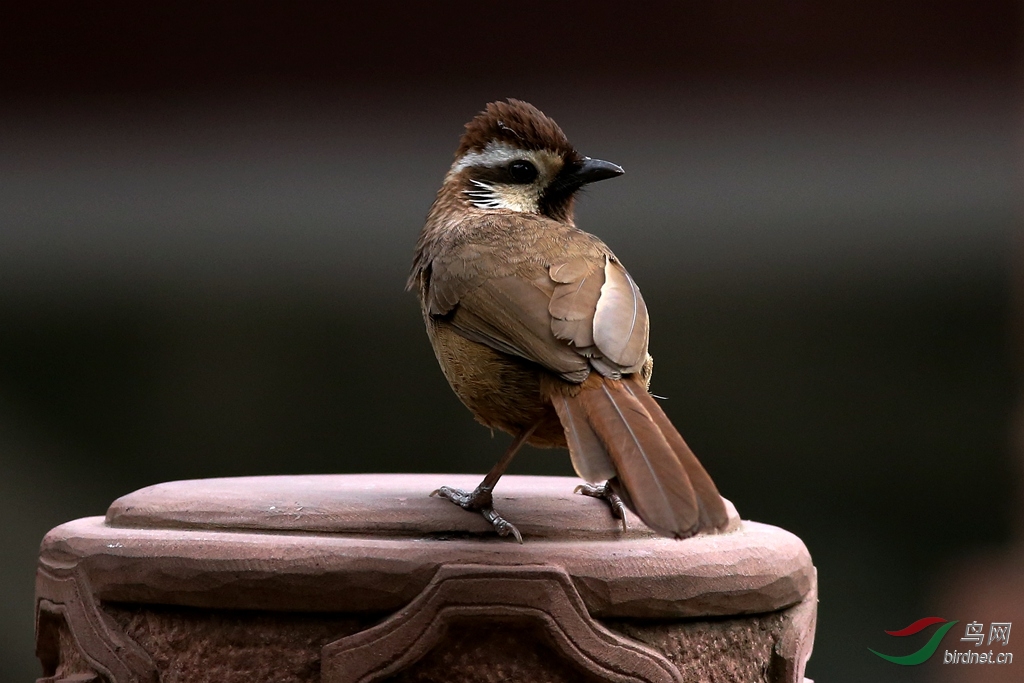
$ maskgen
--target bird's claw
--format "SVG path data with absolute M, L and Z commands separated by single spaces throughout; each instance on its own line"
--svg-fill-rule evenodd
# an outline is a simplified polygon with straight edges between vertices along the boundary
M 496 513 L 492 507 L 481 510 L 482 515 L 490 522 L 499 536 L 505 537 L 512 534 L 518 543 L 522 544 L 523 542 L 521 534 L 515 526 Z
M 624 532 L 628 530 L 624 504 L 620 496 L 614 492 L 607 482 L 603 484 L 593 484 L 587 483 L 579 485 L 574 489 L 574 493 L 580 494 L 605 500 L 609 506 L 612 516 L 620 521 Z
M 461 489 L 452 488 L 447 486 L 442 486 L 429 494 L 433 497 L 439 497 L 444 498 L 458 505 L 464 509 L 472 511 L 480 511 L 492 505 L 492 496 L 490 491 L 486 489 L 478 488 L 471 492 L 467 492 Z
M 467 510 L 478 512 L 491 524 L 499 536 L 506 537 L 511 534 L 520 544 L 523 542 L 521 534 L 516 527 L 498 514 L 493 508 L 493 499 L 490 491 L 479 487 L 470 493 L 459 489 L 443 486 L 430 493 L 431 497 L 438 497 L 446 499 Z

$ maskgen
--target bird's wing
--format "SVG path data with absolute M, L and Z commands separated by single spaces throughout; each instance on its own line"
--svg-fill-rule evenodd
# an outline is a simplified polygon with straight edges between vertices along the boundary
M 501 265 L 498 251 L 494 246 L 474 243 L 466 243 L 450 246 L 437 255 L 430 261 L 426 299 L 427 311 L 432 316 L 446 316 L 459 304 L 465 295 L 478 287 L 494 274 L 493 269 Z
M 443 318 L 465 337 L 495 349 L 536 362 L 570 381 L 581 382 L 593 367 L 603 375 L 616 378 L 639 370 L 647 358 L 648 316 L 642 296 L 627 272 L 596 238 L 574 229 L 553 245 L 534 244 L 518 252 L 505 246 L 466 244 L 432 261 L 427 301 L 429 314 Z M 564 261 L 566 253 L 583 254 Z
M 643 366 L 647 357 L 649 326 L 648 313 L 639 289 L 623 266 L 609 253 L 599 259 L 580 258 L 549 267 L 549 278 L 556 283 L 548 309 L 551 319 L 551 328 L 556 337 L 573 344 L 579 353 L 589 358 L 592 365 L 603 375 L 613 377 L 636 372 Z
M 540 278 L 532 280 L 516 275 L 486 279 L 480 286 L 465 294 L 455 309 L 450 322 L 462 335 L 496 349 L 531 360 L 573 381 L 582 381 L 588 373 L 588 360 L 564 342 L 555 338 L 551 330 L 551 321 L 547 308 L 553 287 Z

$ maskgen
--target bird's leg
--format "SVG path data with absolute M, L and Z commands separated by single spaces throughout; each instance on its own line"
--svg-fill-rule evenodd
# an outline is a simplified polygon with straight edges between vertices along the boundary
M 574 489 L 574 493 L 576 493 L 605 500 L 609 506 L 612 516 L 620 521 L 624 532 L 628 530 L 625 512 L 626 507 L 620 495 L 614 490 L 610 480 L 602 484 L 593 484 L 587 483 L 579 485 Z
M 480 512 L 485 519 L 492 524 L 498 534 L 503 537 L 511 534 L 522 544 L 522 536 L 516 527 L 497 514 L 493 508 L 492 492 L 498 480 L 503 474 L 522 445 L 528 440 L 539 424 L 538 422 L 522 431 L 517 435 L 499 460 L 476 489 L 469 493 L 460 489 L 443 486 L 432 492 L 430 496 L 437 496 L 448 500 L 467 510 Z

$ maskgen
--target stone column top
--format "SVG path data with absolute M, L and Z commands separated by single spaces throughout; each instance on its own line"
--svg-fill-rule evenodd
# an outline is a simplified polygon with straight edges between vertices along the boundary
M 739 519 L 730 505 L 733 522 L 726 532 L 677 541 L 656 536 L 633 516 L 625 533 L 602 501 L 572 493 L 579 480 L 567 477 L 504 476 L 494 493 L 495 508 L 523 532 L 524 544 L 498 537 L 479 515 L 468 513 L 428 494 L 442 484 L 472 489 L 481 479 L 476 475 L 367 474 L 246 477 L 170 482 L 145 488 L 115 500 L 104 517 L 85 518 L 56 527 L 44 538 L 40 556 L 41 567 L 76 565 L 100 600 L 213 608 L 386 613 L 402 607 L 419 594 L 443 565 L 554 566 L 562 568 L 571 578 L 593 617 L 679 618 L 764 613 L 795 605 L 814 588 L 814 566 L 800 538 L 775 527 Z

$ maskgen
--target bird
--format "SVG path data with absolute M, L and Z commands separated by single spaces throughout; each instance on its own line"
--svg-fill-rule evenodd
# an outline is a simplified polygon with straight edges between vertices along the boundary
M 625 507 L 659 535 L 680 539 L 727 527 L 727 509 L 717 487 L 649 391 L 654 362 L 648 350 L 649 316 L 641 291 L 614 253 L 598 237 L 575 227 L 574 204 L 581 187 L 625 173 L 619 165 L 579 154 L 556 122 L 531 104 L 512 98 L 490 103 L 465 125 L 454 159 L 431 206 L 417 242 L 407 288 L 418 294 L 428 337 L 442 371 L 456 395 L 482 425 L 512 434 L 513 441 L 474 491 L 442 486 L 431 494 L 483 515 L 501 537 L 513 536 L 521 543 L 521 532 L 493 508 L 493 489 L 523 443 L 543 448 L 567 448 L 574 470 L 584 482 L 575 492 L 604 499 L 626 529 Z

